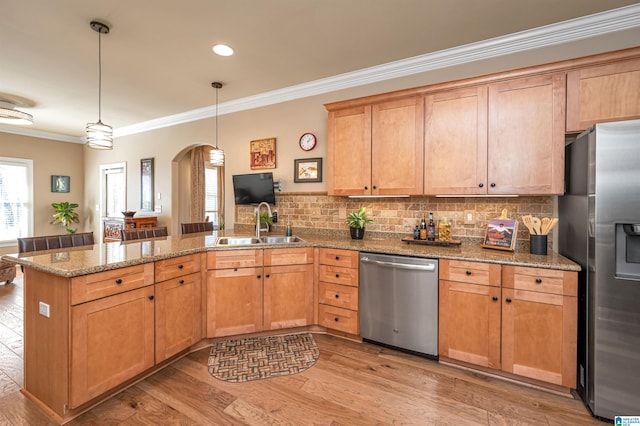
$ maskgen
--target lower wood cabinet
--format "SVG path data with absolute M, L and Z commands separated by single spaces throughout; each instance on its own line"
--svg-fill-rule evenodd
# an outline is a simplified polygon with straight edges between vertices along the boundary
M 359 273 L 358 269 L 359 263 L 359 252 L 348 250 L 321 248 L 319 252 L 318 303 L 318 322 L 321 326 L 351 334 L 359 334 L 358 299 Z
M 313 265 L 303 264 L 299 265 L 273 266 L 265 266 L 263 286 L 264 296 L 264 329 L 269 330 L 305 326 L 313 323 Z
M 126 381 L 154 366 L 154 286 L 148 286 L 143 288 L 73 306 L 71 312 L 70 396 L 69 407 L 73 409 Z
M 569 388 L 576 388 L 577 297 L 577 273 L 573 272 L 472 262 L 440 260 L 439 333 L 439 353 L 441 357 L 490 368 Z

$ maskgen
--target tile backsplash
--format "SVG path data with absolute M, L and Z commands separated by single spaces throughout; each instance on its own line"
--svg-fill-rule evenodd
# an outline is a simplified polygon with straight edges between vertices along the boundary
M 276 194 L 276 206 L 271 209 L 278 212 L 278 221 L 273 232 L 283 233 L 289 219 L 294 229 L 322 231 L 333 231 L 348 230 L 345 220 L 348 213 L 355 211 L 362 206 L 366 206 L 376 223 L 367 224 L 366 231 L 368 235 L 410 236 L 424 214 L 433 212 L 435 220 L 446 217 L 452 221 L 454 239 L 480 239 L 484 237 L 488 220 L 499 217 L 502 209 L 508 209 L 508 218 L 519 220 L 518 240 L 529 242 L 529 232 L 522 222 L 522 216 L 529 214 L 540 217 L 551 217 L 553 213 L 553 196 L 502 197 L 489 198 L 461 197 L 442 198 L 427 196 L 419 196 L 407 198 L 353 198 L 329 196 L 325 193 L 315 192 L 313 193 L 288 193 Z M 244 229 L 248 225 L 253 226 L 255 206 L 236 206 L 236 227 Z M 474 211 L 475 224 L 464 224 L 464 210 Z

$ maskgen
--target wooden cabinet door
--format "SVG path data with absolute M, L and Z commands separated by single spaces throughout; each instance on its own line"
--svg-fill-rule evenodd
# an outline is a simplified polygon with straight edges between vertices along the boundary
M 329 112 L 328 121 L 327 190 L 329 195 L 371 195 L 371 106 L 366 106 L 352 108 Z
M 576 348 L 577 298 L 565 295 L 503 288 L 502 295 L 502 369 L 507 372 L 571 388 L 576 388 Z
M 500 369 L 500 337 L 501 324 L 500 287 L 441 280 L 439 298 L 439 352 L 441 356 L 495 369 Z
M 423 193 L 424 112 L 424 101 L 422 97 L 409 98 L 372 105 L 371 164 L 371 195 L 419 195 Z
M 565 92 L 565 74 L 559 73 L 549 75 L 537 76 L 497 83 L 489 86 L 488 189 L 488 194 L 552 195 L 564 193 Z
M 72 323 L 70 372 L 71 377 L 70 408 L 75 408 L 154 366 L 154 286 L 149 286 L 74 306 L 71 311 Z
M 596 123 L 640 118 L 640 65 L 640 59 L 636 59 L 597 66 L 584 68 L 568 72 L 567 77 L 567 119 L 566 128 L 567 132 L 581 132 Z
M 269 330 L 310 325 L 313 323 L 313 265 L 309 264 L 296 265 L 264 267 L 264 329 Z
M 424 194 L 429 195 L 470 194 L 487 194 L 487 86 L 477 87 L 431 94 L 425 97 L 425 129 Z
M 197 273 L 162 282 L 155 285 L 155 299 L 156 303 L 155 312 L 156 342 L 156 364 L 191 346 L 200 340 L 202 323 L 201 318 L 201 276 Z
M 263 327 L 263 302 L 262 279 L 263 267 L 256 268 L 243 268 L 212 270 L 207 272 L 207 337 L 212 337 L 232 335 L 262 331 Z

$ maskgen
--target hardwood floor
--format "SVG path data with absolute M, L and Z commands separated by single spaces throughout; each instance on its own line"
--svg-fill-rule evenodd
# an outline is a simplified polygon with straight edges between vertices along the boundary
M 300 374 L 239 384 L 223 382 L 212 377 L 206 367 L 209 348 L 190 354 L 158 373 L 137 384 L 68 423 L 72 425 L 172 425 L 176 424 L 227 425 L 243 424 L 258 425 L 288 424 L 303 425 L 371 425 L 375 424 L 458 425 L 593 425 L 604 424 L 591 417 L 581 401 L 460 369 L 374 345 L 357 343 L 326 335 L 314 334 L 315 339 L 320 349 L 320 357 L 315 366 Z M 0 286 L 0 425 L 41 425 L 54 424 L 32 403 L 19 392 L 22 382 L 22 280 L 19 276 L 14 285 Z

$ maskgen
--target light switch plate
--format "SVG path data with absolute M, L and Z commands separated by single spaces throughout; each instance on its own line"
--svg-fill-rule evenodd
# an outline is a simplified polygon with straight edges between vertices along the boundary
M 50 305 L 43 302 L 39 302 L 39 314 L 48 318 L 50 317 Z

